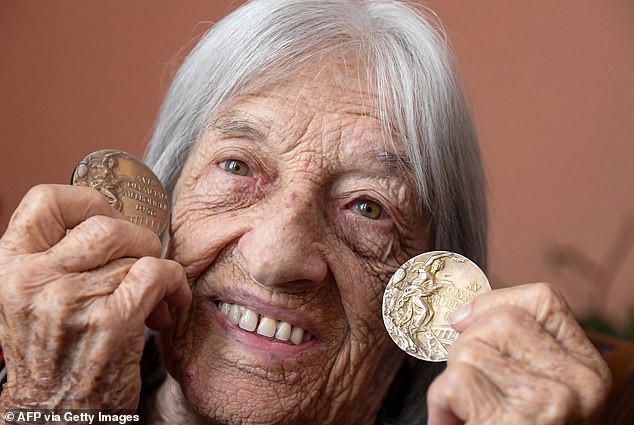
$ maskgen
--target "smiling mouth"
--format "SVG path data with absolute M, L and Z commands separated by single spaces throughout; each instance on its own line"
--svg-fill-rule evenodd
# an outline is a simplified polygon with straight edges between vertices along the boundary
M 284 321 L 279 321 L 269 316 L 263 315 L 245 306 L 221 301 L 216 301 L 215 303 L 218 309 L 231 325 L 236 325 L 243 330 L 252 333 L 256 333 L 264 337 L 281 342 L 288 342 L 297 345 L 307 342 L 313 339 L 313 335 L 307 331 L 300 327 Z

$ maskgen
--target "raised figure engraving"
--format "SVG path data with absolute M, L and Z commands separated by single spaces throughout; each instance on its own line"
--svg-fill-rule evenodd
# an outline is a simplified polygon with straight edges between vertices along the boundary
M 434 294 L 441 288 L 445 286 L 451 285 L 451 282 L 437 279 L 437 273 L 443 269 L 445 264 L 443 258 L 452 255 L 449 253 L 440 253 L 429 258 L 423 265 L 423 266 L 414 271 L 418 274 L 403 291 L 398 299 L 396 309 L 406 312 L 396 324 L 403 330 L 408 338 L 408 342 L 415 345 L 415 342 L 419 340 L 419 333 L 425 330 L 434 317 L 434 310 L 428 302 L 428 298 Z
M 445 361 L 448 354 L 447 348 L 458 338 L 458 333 L 450 326 L 449 319 L 451 313 L 476 295 L 490 290 L 488 280 L 482 271 L 468 259 L 458 254 L 445 251 L 435 251 L 421 254 L 409 260 L 397 270 L 386 286 L 383 301 L 383 318 L 388 333 L 398 346 L 412 356 L 429 361 Z
M 72 184 L 89 187 L 101 192 L 111 206 L 121 212 L 132 222 L 146 227 L 160 235 L 167 224 L 169 216 L 169 202 L 166 192 L 159 180 L 148 167 L 139 160 L 124 152 L 112 150 L 102 150 L 86 156 L 78 165 L 73 173 Z
M 72 182 L 79 185 L 87 186 L 97 190 L 103 194 L 111 206 L 121 212 L 123 205 L 118 194 L 121 190 L 120 185 L 129 179 L 124 177 L 120 177 L 114 172 L 118 165 L 118 161 L 115 153 L 108 153 L 102 157 L 94 158 L 90 155 L 83 159 L 78 165 L 76 174 L 77 182 Z
M 118 184 L 126 180 L 118 178 L 114 171 L 118 164 L 117 158 L 111 154 L 107 154 L 99 161 L 94 162 L 94 168 L 95 170 L 93 179 L 91 181 L 91 187 L 92 187 L 100 191 L 105 196 L 112 207 L 120 211 L 122 210 L 122 204 L 118 196 L 119 188 Z

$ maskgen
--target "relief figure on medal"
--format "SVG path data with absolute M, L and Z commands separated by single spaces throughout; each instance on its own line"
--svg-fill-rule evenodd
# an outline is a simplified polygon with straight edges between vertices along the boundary
M 388 283 L 384 292 L 383 309 L 384 322 L 388 332 L 396 344 L 408 354 L 426 361 L 445 361 L 448 355 L 448 349 L 459 335 L 450 324 L 450 316 L 458 308 L 471 300 L 477 294 L 491 290 L 485 274 L 472 262 L 459 254 L 446 251 L 433 251 L 420 254 L 409 260 L 398 269 Z
M 119 185 L 129 179 L 119 176 L 114 172 L 118 165 L 118 160 L 115 153 L 105 154 L 102 158 L 95 158 L 88 156 L 82 160 L 78 166 L 75 174 L 76 184 L 90 187 L 97 190 L 103 194 L 111 206 L 122 213 L 123 205 L 119 196 L 121 190 Z
M 417 346 L 427 352 L 434 351 L 438 349 L 435 339 L 430 333 L 429 326 L 433 319 L 435 314 L 430 298 L 442 288 L 451 285 L 451 282 L 438 279 L 437 274 L 445 267 L 445 257 L 450 257 L 451 253 L 441 253 L 432 256 L 421 266 L 415 264 L 412 268 L 417 275 L 403 291 L 396 302 L 397 312 L 401 312 L 397 325 L 403 330 L 407 340 L 408 350 L 415 351 Z
M 82 159 L 74 171 L 70 182 L 74 185 L 89 187 L 99 191 L 111 206 L 125 215 L 131 222 L 146 227 L 160 235 L 165 228 L 169 217 L 169 201 L 165 190 L 160 181 L 144 163 L 131 155 L 117 150 L 102 150 L 91 153 Z
M 417 269 L 418 276 L 412 280 L 411 284 L 406 288 L 402 296 L 402 300 L 407 300 L 412 308 L 412 324 L 418 328 L 426 326 L 430 323 L 434 316 L 434 311 L 430 304 L 426 302 L 427 299 L 438 292 L 441 288 L 452 285 L 450 281 L 440 280 L 436 275 L 444 269 L 445 263 L 444 258 L 452 255 L 448 253 L 443 253 L 432 256 L 425 262 L 423 266 Z

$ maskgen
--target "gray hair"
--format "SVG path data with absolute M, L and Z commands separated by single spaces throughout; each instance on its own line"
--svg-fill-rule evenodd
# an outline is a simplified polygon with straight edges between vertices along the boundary
M 487 220 L 485 182 L 476 136 L 469 110 L 443 31 L 433 23 L 432 15 L 402 2 L 385 0 L 253 0 L 244 5 L 211 28 L 191 52 L 175 77 L 162 108 L 146 159 L 171 194 L 190 150 L 208 126 L 210 119 L 227 100 L 240 93 L 247 85 L 272 83 L 281 79 L 303 64 L 330 51 L 354 51 L 368 68 L 368 77 L 378 98 L 381 122 L 386 135 L 397 135 L 407 152 L 408 160 L 414 172 L 421 206 L 430 215 L 434 249 L 460 252 L 486 269 Z M 384 422 L 404 424 L 425 423 L 423 412 L 427 385 L 437 371 L 421 361 L 409 375 L 395 380 L 392 393 L 406 391 L 406 402 L 385 402 Z M 406 385 L 413 373 L 414 381 Z

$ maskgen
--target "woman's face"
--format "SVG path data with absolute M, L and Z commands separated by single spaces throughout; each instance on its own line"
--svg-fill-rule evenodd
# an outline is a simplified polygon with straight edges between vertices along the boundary
M 186 268 L 195 299 L 189 308 L 173 312 L 176 319 L 170 335 L 162 335 L 167 367 L 179 383 L 186 398 L 197 413 L 231 422 L 264 423 L 323 423 L 375 416 L 388 386 L 404 359 L 383 328 L 380 309 L 383 290 L 392 272 L 405 260 L 428 247 L 427 221 L 416 212 L 414 186 L 404 158 L 403 146 L 393 146 L 383 138 L 373 97 L 360 77 L 365 71 L 354 65 L 355 61 L 336 58 L 301 70 L 280 84 L 232 99 L 211 121 L 209 128 L 190 154 L 174 193 L 171 232 L 171 255 Z

